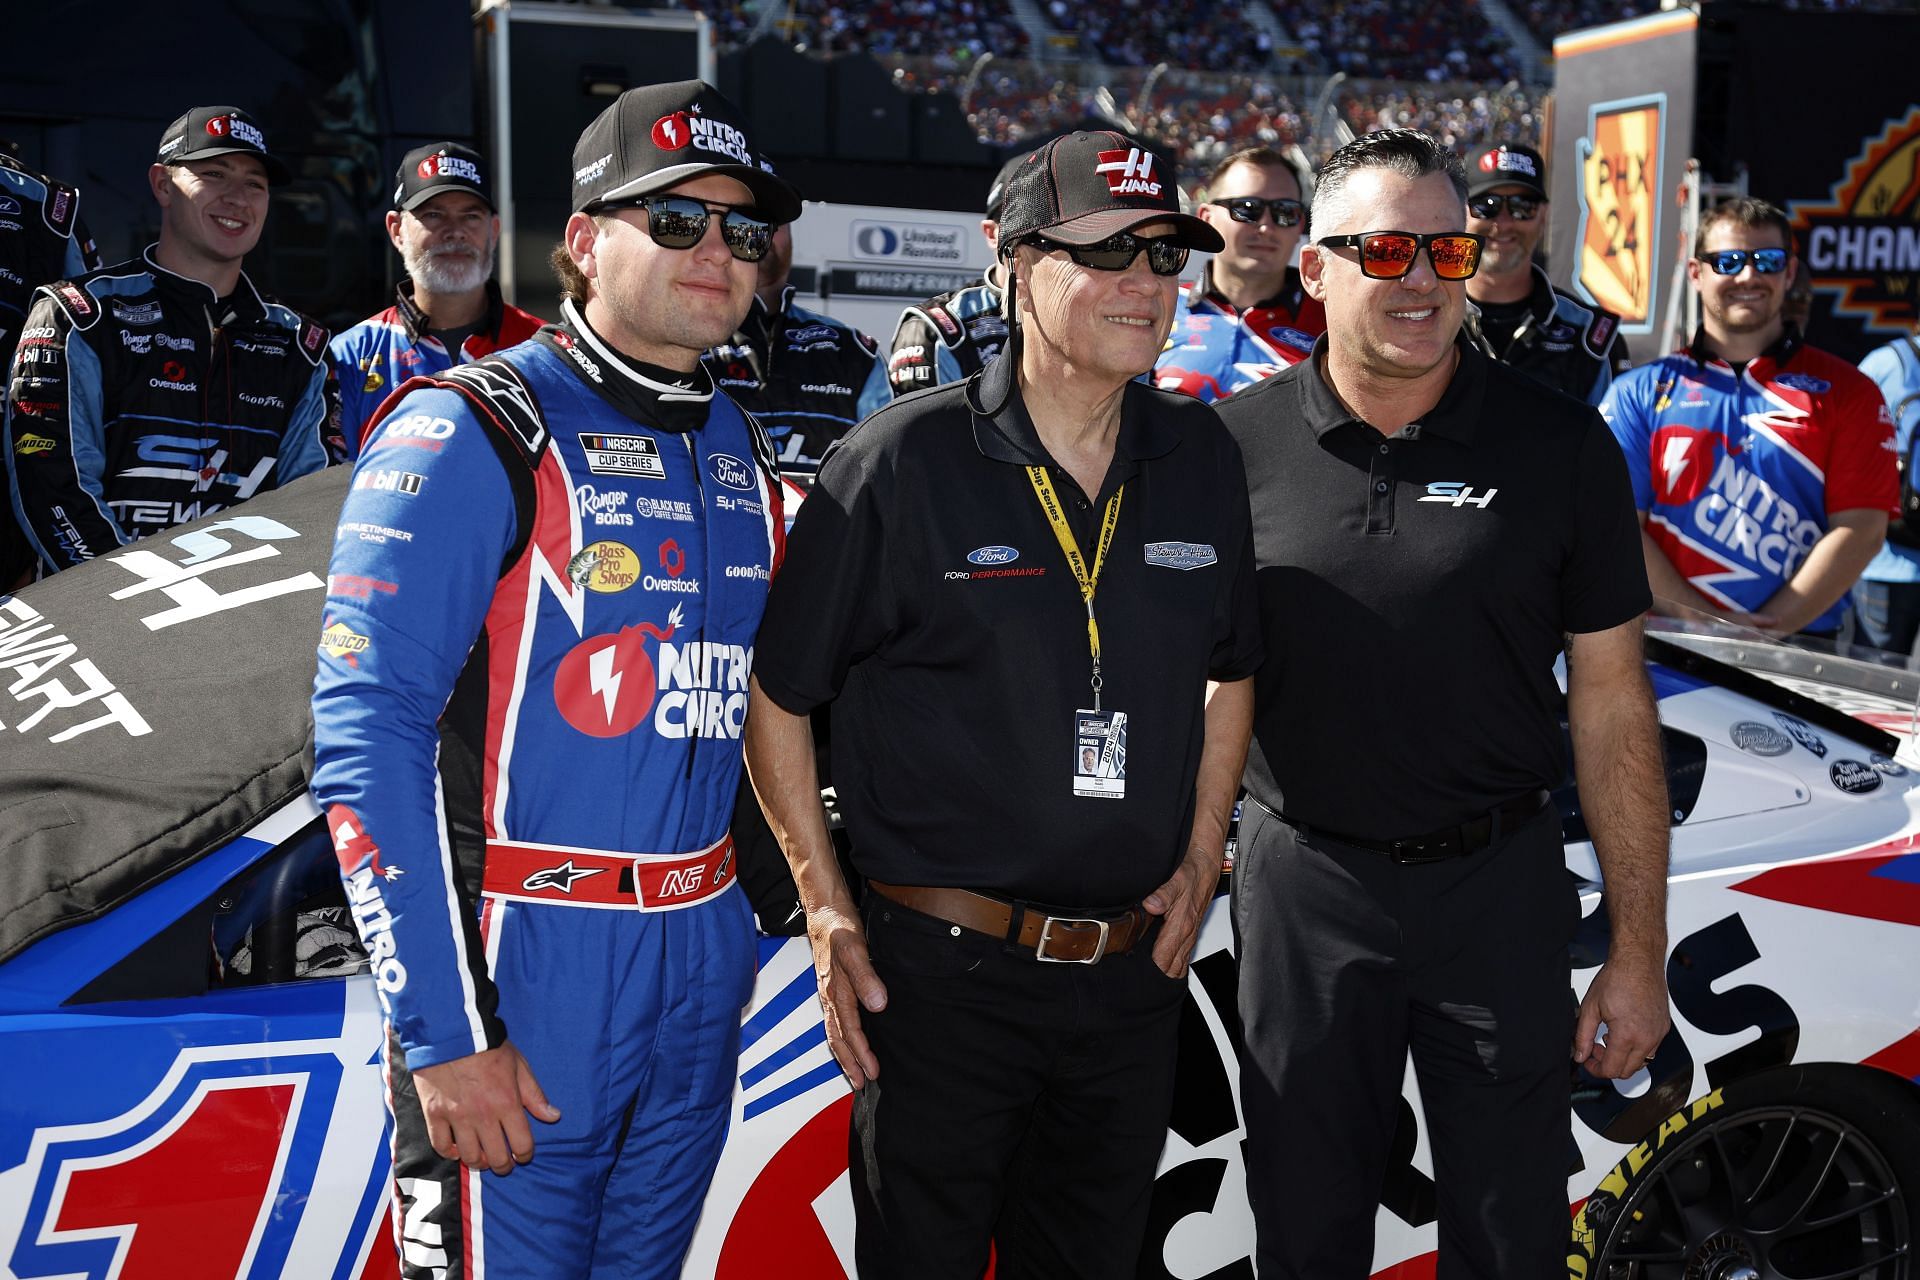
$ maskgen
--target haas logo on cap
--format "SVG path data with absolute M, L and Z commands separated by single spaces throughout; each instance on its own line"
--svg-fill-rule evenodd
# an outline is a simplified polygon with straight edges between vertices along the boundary
M 689 144 L 692 132 L 688 112 L 678 111 L 662 117 L 656 121 L 652 128 L 651 135 L 653 143 L 661 149 L 670 151 L 682 149 Z
M 1153 176 L 1155 158 L 1152 154 L 1135 147 L 1125 150 L 1099 151 L 1096 171 L 1105 175 L 1109 186 L 1110 193 L 1116 196 L 1140 196 L 1160 198 L 1163 184 Z

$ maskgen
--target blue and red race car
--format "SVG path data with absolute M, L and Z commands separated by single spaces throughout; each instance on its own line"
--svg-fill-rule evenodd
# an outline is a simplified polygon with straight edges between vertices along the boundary
M 0 1280 L 279 1277 L 355 1280 L 396 1275 L 396 1248 L 429 1248 L 392 1222 L 382 1100 L 380 1015 L 323 825 L 305 793 L 311 732 L 306 709 L 333 525 L 347 475 L 336 470 L 0 599 Z M 1660 633 L 1649 641 L 1674 807 L 1669 976 L 1675 1025 L 1645 1074 L 1620 1084 L 1571 1075 L 1568 1276 L 1611 1280 L 1842 1276 L 1884 1280 L 1920 1272 L 1920 756 L 1911 745 L 1915 679 L 1906 672 L 1729 637 Z M 729 1280 L 852 1275 L 845 1136 L 850 1095 L 825 1046 L 805 940 L 768 937 L 744 1032 L 732 1129 L 685 1274 Z M 1214 911 L 1197 946 L 1180 1047 L 1181 1086 L 1157 1181 L 1142 1277 L 1250 1277 L 1252 1221 L 1245 1202 L 1235 1079 L 1234 963 L 1225 912 Z M 1436 1239 L 1431 1171 L 1410 1074 L 1396 1158 L 1379 1207 L 1375 1277 L 1432 1277 Z M 1572 957 L 1582 983 L 1603 959 L 1607 926 L 1601 876 L 1570 784 L 1560 792 L 1568 871 L 1581 885 L 1586 914 Z

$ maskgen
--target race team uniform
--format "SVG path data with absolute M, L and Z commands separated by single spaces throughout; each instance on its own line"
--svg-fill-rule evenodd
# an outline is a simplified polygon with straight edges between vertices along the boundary
M 335 336 L 329 348 L 339 387 L 344 456 L 357 457 L 361 431 L 391 391 L 411 377 L 435 375 L 457 364 L 470 362 L 530 338 L 545 323 L 535 316 L 504 302 L 496 281 L 487 282 L 488 309 L 485 322 L 452 353 L 429 329 L 430 317 L 414 303 L 412 281 L 403 281 L 397 288 L 395 305 Z
M 226 508 L 327 464 L 323 435 L 328 416 L 326 330 L 256 290 L 244 273 L 232 295 L 218 299 L 209 286 L 158 266 L 151 246 L 142 257 L 37 290 L 13 367 L 7 416 L 7 461 L 15 511 L 36 553 L 50 572 L 63 569 L 150 534 Z
M 75 278 L 101 265 L 78 214 L 80 195 L 74 188 L 26 170 L 9 156 L 0 152 L 0 370 L 9 369 L 24 326 L 32 289 L 50 281 Z M 9 503 L 0 504 L 0 591 L 32 565 L 33 556 L 20 532 Z M 0 403 L 6 396 L 5 380 L 0 378 Z
M 1861 363 L 1858 369 L 1879 387 L 1894 423 L 1896 456 L 1903 468 L 1901 519 L 1891 528 L 1886 542 L 1868 565 L 1852 594 L 1861 637 L 1874 647 L 1909 654 L 1920 626 L 1920 513 L 1910 508 L 1906 499 L 1920 481 L 1913 464 L 1912 449 L 1915 425 L 1920 424 L 1920 346 L 1911 334 L 1873 350 Z
M 1494 335 L 1483 314 L 1486 304 L 1468 306 L 1463 327 L 1470 341 L 1491 357 L 1577 399 L 1596 406 L 1614 379 L 1630 367 L 1630 358 L 1615 314 L 1585 303 L 1552 286 L 1544 270 L 1533 265 L 1531 294 L 1524 304 L 1524 313 L 1509 334 Z
M 1307 295 L 1296 269 L 1289 268 L 1280 292 L 1255 307 L 1239 312 L 1212 287 L 1210 270 L 1193 285 L 1182 287 L 1166 345 L 1153 373 L 1154 384 L 1164 390 L 1182 392 L 1212 403 L 1298 362 L 1311 352 L 1315 338 L 1326 330 L 1326 319 L 1321 303 Z
M 1898 490 L 1890 419 L 1877 387 L 1850 364 L 1805 344 L 1790 326 L 1780 342 L 1739 370 L 1720 358 L 1698 359 L 1688 348 L 1630 371 L 1611 385 L 1599 407 L 1626 455 L 1637 510 L 1647 513 L 1646 530 L 1669 561 L 1707 599 L 1745 611 L 1758 610 L 1794 575 L 1814 545 L 1829 529 L 1829 514 L 1852 509 L 1895 510 Z M 1828 635 L 1839 627 L 1847 607 L 1844 597 L 1802 630 Z
M 407 1277 L 677 1274 L 728 1124 L 741 1011 L 754 981 L 753 929 L 746 897 L 737 891 L 728 823 L 738 782 L 752 644 L 784 539 L 778 483 L 763 433 L 702 371 L 679 375 L 631 362 L 597 337 L 569 301 L 561 322 L 505 353 L 406 384 L 369 427 L 336 537 L 316 680 L 314 796 L 325 810 L 388 1022 L 397 1187 L 395 1219 Z M 537 1157 L 505 1178 L 466 1171 L 430 1150 L 410 1072 L 498 1046 L 510 1036 L 563 1119 L 535 1126 Z
M 998 354 L 1008 340 L 1008 324 L 1002 312 L 1002 291 L 993 281 L 990 269 L 980 282 L 960 290 L 947 292 L 904 309 L 889 350 L 887 374 L 895 396 L 937 385 L 960 381 L 981 369 Z
M 778 309 L 769 309 L 756 294 L 746 318 L 730 343 L 713 348 L 703 360 L 716 383 L 764 427 L 772 440 L 781 472 L 809 481 L 829 446 L 890 399 L 885 372 L 872 339 L 850 325 L 794 304 L 794 287 L 785 286 Z

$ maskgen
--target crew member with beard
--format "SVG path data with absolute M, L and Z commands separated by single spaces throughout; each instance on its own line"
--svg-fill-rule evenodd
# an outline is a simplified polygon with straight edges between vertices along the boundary
M 541 319 L 506 303 L 492 277 L 500 224 L 491 193 L 491 175 L 480 153 L 454 142 L 438 142 L 409 152 L 398 167 L 393 208 L 386 216 L 386 230 L 409 275 L 399 284 L 394 305 L 339 335 L 329 347 L 341 392 L 340 447 L 347 457 L 357 456 L 361 431 L 391 390 L 410 377 L 437 373 L 528 339 L 543 325 Z

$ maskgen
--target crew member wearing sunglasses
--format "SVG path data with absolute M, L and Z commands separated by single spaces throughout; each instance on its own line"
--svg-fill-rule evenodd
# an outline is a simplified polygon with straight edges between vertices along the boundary
M 1489 359 L 1459 333 L 1484 241 L 1463 229 L 1466 172 L 1448 147 L 1421 132 L 1371 133 L 1336 151 L 1320 172 L 1301 273 L 1329 320 L 1312 357 L 1217 405 L 1246 458 L 1252 498 L 1262 627 L 1270 657 L 1256 677 L 1256 715 L 1234 875 L 1247 1176 L 1262 1280 L 1361 1280 L 1395 1258 L 1374 1258 L 1374 1221 L 1392 1156 L 1408 1051 L 1418 1074 L 1436 1172 L 1440 1275 L 1503 1277 L 1551 1275 L 1564 1263 L 1568 1220 L 1569 1054 L 1597 1076 L 1636 1074 L 1666 1031 L 1664 903 L 1667 822 L 1654 707 L 1640 658 L 1640 615 L 1649 603 L 1624 463 L 1597 413 Z M 1579 914 L 1549 793 L 1568 769 L 1554 665 L 1569 650 L 1568 710 L 1583 808 L 1606 879 L 1612 931 L 1609 955 L 1575 1022 L 1567 950 Z
M 1687 271 L 1700 300 L 1701 323 L 1689 346 L 1618 379 L 1600 405 L 1629 462 L 1656 612 L 1721 618 L 1772 633 L 1833 637 L 1846 621 L 1847 594 L 1881 547 L 1900 490 L 1889 413 L 1876 385 L 1846 362 L 1809 345 L 1783 317 L 1785 294 L 1799 267 L 1786 214 L 1766 201 L 1740 197 L 1703 216 Z
M 407 1224 L 402 1276 L 520 1277 L 677 1277 L 728 1127 L 741 1011 L 753 985 L 755 934 L 727 828 L 740 776 L 744 673 L 782 537 L 780 490 L 765 435 L 706 375 L 699 357 L 740 325 L 775 224 L 798 215 L 798 194 L 754 163 L 742 114 L 709 85 L 693 80 L 626 91 L 584 130 L 572 154 L 572 214 L 555 261 L 564 291 L 560 320 L 516 347 L 407 382 L 367 426 L 337 538 L 315 697 L 315 796 L 326 811 L 377 974 L 388 1027 L 397 1216 Z M 670 645 L 705 657 L 669 681 Z
M 1548 193 L 1544 158 L 1533 147 L 1506 143 L 1477 148 L 1468 158 L 1467 230 L 1483 237 L 1484 245 L 1478 271 L 1467 283 L 1466 333 L 1488 354 L 1577 399 L 1596 405 L 1614 378 L 1630 364 L 1618 317 L 1554 287 L 1534 256 L 1547 231 Z
M 1231 154 L 1216 167 L 1206 184 L 1207 198 L 1197 213 L 1220 233 L 1225 247 L 1209 261 L 1197 282 L 1183 288 L 1166 349 L 1154 374 L 1157 386 L 1214 401 L 1304 358 L 1326 325 L 1320 304 L 1306 293 L 1292 261 L 1306 222 L 1300 178 L 1291 161 L 1269 147 L 1254 147 Z
M 1250 677 L 1262 654 L 1253 619 L 1249 517 L 1239 457 L 1209 406 L 1141 383 L 1165 339 L 1188 250 L 1221 248 L 1208 223 L 1181 212 L 1170 161 L 1114 132 L 1079 132 L 1043 145 L 1008 180 L 997 237 L 1015 327 L 1007 349 L 975 376 L 891 403 L 832 451 L 796 521 L 758 642 L 747 738 L 750 775 L 793 867 L 809 919 L 830 1047 L 856 1089 L 851 1168 L 858 1273 L 867 1280 L 974 1280 L 995 1250 L 1001 1276 L 1129 1277 L 1137 1271 L 1157 1160 L 1166 1136 L 1187 960 L 1216 882 L 1252 710 Z M 816 794 L 807 712 L 832 700 L 835 778 L 865 893 L 861 903 L 837 870 Z

